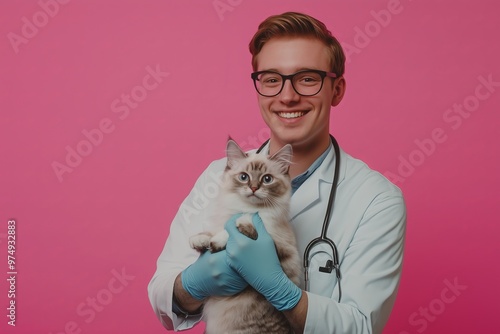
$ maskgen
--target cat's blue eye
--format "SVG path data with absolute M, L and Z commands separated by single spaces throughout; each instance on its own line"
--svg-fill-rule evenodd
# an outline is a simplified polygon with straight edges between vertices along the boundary
M 248 174 L 244 173 L 241 173 L 240 175 L 239 173 L 238 180 L 242 182 L 246 182 L 250 179 L 249 178 Z
M 264 184 L 268 184 L 272 182 L 273 181 L 273 177 L 271 175 L 267 174 L 263 176 L 262 180 Z

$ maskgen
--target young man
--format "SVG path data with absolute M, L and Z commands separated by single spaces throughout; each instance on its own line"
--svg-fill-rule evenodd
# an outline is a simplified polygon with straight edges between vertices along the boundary
M 192 191 L 182 204 L 171 226 L 171 231 L 163 251 L 158 260 L 158 268 L 148 288 L 150 300 L 157 315 L 167 329 L 180 330 L 190 328 L 200 321 L 200 309 L 205 298 L 214 295 L 232 295 L 241 291 L 249 284 L 262 294 L 279 310 L 283 311 L 296 333 L 380 333 L 387 321 L 394 303 L 401 273 L 406 219 L 405 206 L 401 191 L 380 174 L 371 170 L 363 163 L 340 150 L 340 165 L 336 196 L 327 236 L 336 243 L 341 273 L 339 282 L 335 270 L 329 274 L 322 268 L 327 260 L 333 260 L 332 250 L 324 244 L 318 244 L 310 251 L 310 289 L 305 291 L 304 281 L 298 288 L 284 274 L 279 265 L 273 243 L 260 235 L 266 232 L 258 216 L 254 216 L 254 222 L 260 234 L 256 241 L 235 232 L 233 220 L 225 224 L 230 236 L 226 250 L 215 254 L 207 252 L 201 255 L 189 248 L 187 240 L 192 235 L 201 232 L 213 208 L 209 203 L 204 206 L 196 202 L 200 193 L 225 168 L 225 159 L 213 162 L 199 178 Z M 254 73 L 252 77 L 258 94 L 258 101 L 262 117 L 271 130 L 270 142 L 263 149 L 272 154 L 289 142 L 293 147 L 293 162 L 290 169 L 293 191 L 291 207 L 291 222 L 297 237 L 299 254 L 303 254 L 309 242 L 320 235 L 333 179 L 336 158 L 329 132 L 330 110 L 341 102 L 347 85 L 343 77 L 345 59 L 341 46 L 321 22 L 309 16 L 298 13 L 285 13 L 265 19 L 250 43 Z M 189 207 L 201 207 L 200 212 L 185 211 Z M 260 261 L 252 261 L 256 256 Z

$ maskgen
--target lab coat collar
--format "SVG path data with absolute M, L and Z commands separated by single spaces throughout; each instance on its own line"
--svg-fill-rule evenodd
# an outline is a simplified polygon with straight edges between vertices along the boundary
M 334 149 L 332 148 L 323 162 L 316 170 L 296 191 L 292 197 L 291 202 L 291 219 L 293 219 L 304 211 L 313 206 L 322 198 L 327 199 L 330 191 L 333 180 L 333 176 L 336 157 Z M 346 170 L 346 154 L 340 149 L 341 160 L 338 185 L 339 186 L 345 178 Z M 329 185 L 326 187 L 321 187 L 322 184 Z

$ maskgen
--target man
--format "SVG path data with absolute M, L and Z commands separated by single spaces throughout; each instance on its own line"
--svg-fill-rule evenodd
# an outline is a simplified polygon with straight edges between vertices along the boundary
M 274 247 L 260 238 L 252 240 L 234 231 L 234 219 L 225 224 L 230 236 L 226 250 L 215 254 L 206 253 L 200 256 L 188 247 L 188 237 L 201 232 L 214 207 L 209 203 L 198 212 L 186 210 L 194 205 L 199 195 L 225 167 L 225 159 L 213 162 L 199 178 L 193 190 L 183 203 L 171 226 L 171 232 L 158 262 L 158 268 L 149 286 L 149 296 L 155 312 L 167 329 L 183 330 L 194 326 L 200 319 L 200 311 L 204 298 L 214 295 L 232 295 L 241 291 L 249 284 L 270 301 L 278 310 L 283 311 L 296 333 L 380 333 L 387 321 L 394 303 L 401 273 L 406 219 L 405 206 L 401 191 L 380 174 L 371 170 L 363 163 L 340 150 L 340 165 L 337 192 L 328 235 L 336 244 L 341 270 L 340 281 L 334 270 L 331 274 L 320 269 L 333 257 L 331 250 L 323 244 L 315 245 L 310 254 L 310 289 L 306 293 L 304 282 L 298 287 L 290 283 L 276 262 Z M 341 102 L 347 85 L 343 76 L 345 58 L 341 46 L 321 22 L 309 16 L 298 13 L 286 13 L 265 19 L 250 43 L 254 73 L 252 77 L 258 94 L 258 101 L 262 117 L 271 130 L 270 142 L 263 149 L 272 154 L 288 143 L 293 146 L 293 162 L 289 171 L 292 182 L 291 222 L 297 237 L 299 254 L 304 254 L 307 244 L 320 234 L 332 183 L 336 159 L 329 133 L 330 110 Z M 261 266 L 250 259 L 258 253 Z M 258 216 L 254 216 L 254 225 L 261 225 Z M 262 272 L 261 268 L 273 268 L 272 273 Z

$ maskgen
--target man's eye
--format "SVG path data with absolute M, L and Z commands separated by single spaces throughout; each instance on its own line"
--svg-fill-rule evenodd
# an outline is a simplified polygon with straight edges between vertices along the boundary
M 321 81 L 318 78 L 309 76 L 306 76 L 299 78 L 299 82 L 304 83 L 315 83 Z
M 261 78 L 261 82 L 265 84 L 273 84 L 281 82 L 281 78 L 280 77 L 272 76 L 265 76 Z

